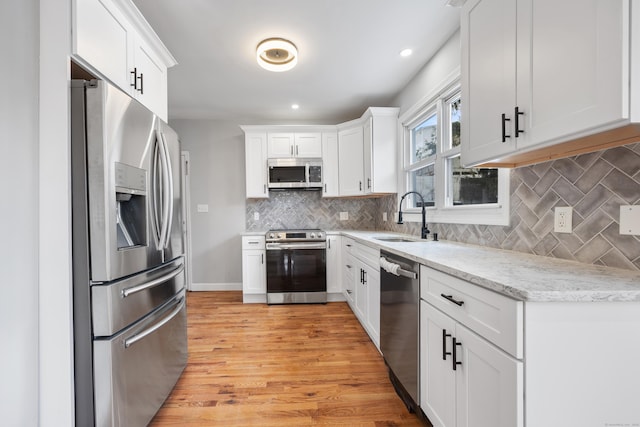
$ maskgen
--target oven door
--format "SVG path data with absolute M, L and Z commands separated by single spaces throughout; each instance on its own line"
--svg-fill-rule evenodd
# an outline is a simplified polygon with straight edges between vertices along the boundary
M 285 243 L 280 247 L 273 245 L 266 250 L 267 260 L 267 297 L 268 303 L 319 302 L 326 302 L 326 250 L 323 243 L 302 249 L 300 243 L 296 249 Z

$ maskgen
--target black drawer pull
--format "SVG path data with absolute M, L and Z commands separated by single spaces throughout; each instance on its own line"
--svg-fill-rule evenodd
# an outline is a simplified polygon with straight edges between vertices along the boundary
M 519 107 L 515 107 L 514 112 L 515 124 L 514 129 L 515 127 L 515 137 L 518 138 L 520 133 L 524 133 L 524 130 L 520 130 L 519 125 L 519 117 L 520 115 L 524 115 L 524 112 L 519 111 Z
M 449 295 L 441 294 L 441 298 L 442 297 L 455 304 L 459 306 L 462 306 L 464 303 L 464 301 L 455 300 L 452 295 Z
M 442 356 L 443 360 L 446 360 L 446 356 L 452 354 L 451 352 L 447 352 L 446 349 L 446 338 L 452 336 L 451 334 L 447 334 L 445 329 L 443 329 L 442 332 Z

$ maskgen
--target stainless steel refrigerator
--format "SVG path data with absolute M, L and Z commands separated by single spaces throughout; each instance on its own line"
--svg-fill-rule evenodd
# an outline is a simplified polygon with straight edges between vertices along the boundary
M 186 365 L 187 351 L 184 256 L 181 197 L 180 148 L 177 134 L 144 106 L 117 88 L 101 80 L 73 80 L 71 84 L 73 275 L 75 406 L 76 426 L 146 426 L 166 399 Z

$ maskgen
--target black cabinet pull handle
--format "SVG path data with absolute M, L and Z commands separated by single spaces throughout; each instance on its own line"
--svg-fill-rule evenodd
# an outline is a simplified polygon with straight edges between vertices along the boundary
M 452 368 L 454 371 L 457 370 L 457 365 L 462 365 L 462 362 L 457 361 L 457 346 L 462 346 L 462 344 L 456 341 L 456 337 L 452 338 L 452 353 L 453 351 L 452 358 Z
M 461 306 L 465 303 L 463 302 L 465 301 L 455 300 L 452 295 L 449 295 L 441 294 L 441 298 L 442 297 L 455 304 L 459 306 Z
M 515 107 L 514 113 L 515 119 L 515 135 L 516 139 L 518 137 L 520 133 L 524 133 L 524 130 L 520 130 L 519 125 L 519 117 L 520 115 L 524 115 L 524 112 L 519 111 L 519 107 Z
M 366 285 L 367 283 L 367 272 L 363 270 L 363 284 Z
M 506 134 L 506 122 L 510 121 L 510 119 L 508 118 L 506 118 L 506 114 L 503 113 L 501 116 L 502 122 L 502 143 L 504 143 L 506 142 L 506 138 L 510 138 L 511 136 Z
M 137 91 L 137 78 L 138 80 L 137 72 L 137 68 L 134 67 L 133 71 L 132 71 L 129 73 L 133 75 L 133 83 L 130 84 L 130 86 L 133 86 L 135 91 L 136 89 Z
M 359 181 L 359 191 L 362 191 L 362 181 Z
M 446 349 L 446 338 L 452 336 L 451 334 L 447 334 L 445 329 L 443 329 L 442 332 L 442 356 L 443 360 L 446 360 L 446 356 L 452 354 L 451 352 L 447 352 Z
M 367 178 L 367 188 L 370 189 L 371 189 L 371 178 Z
M 138 90 L 139 90 L 140 94 L 143 94 L 143 73 L 140 73 L 139 78 L 140 82 L 140 86 Z

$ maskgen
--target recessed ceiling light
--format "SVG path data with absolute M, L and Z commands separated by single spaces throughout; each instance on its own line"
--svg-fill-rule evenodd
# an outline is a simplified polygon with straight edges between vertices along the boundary
M 291 108 L 295 110 L 299 109 L 299 105 L 297 104 L 293 104 L 292 103 Z
M 412 55 L 412 49 L 411 49 L 408 48 L 401 51 L 400 54 L 403 57 L 407 57 L 411 55 Z
M 296 66 L 298 58 L 298 54 L 296 46 L 290 41 L 280 38 L 270 38 L 262 41 L 258 44 L 256 51 L 256 56 L 258 64 L 263 68 L 267 70 L 277 72 L 288 71 Z

